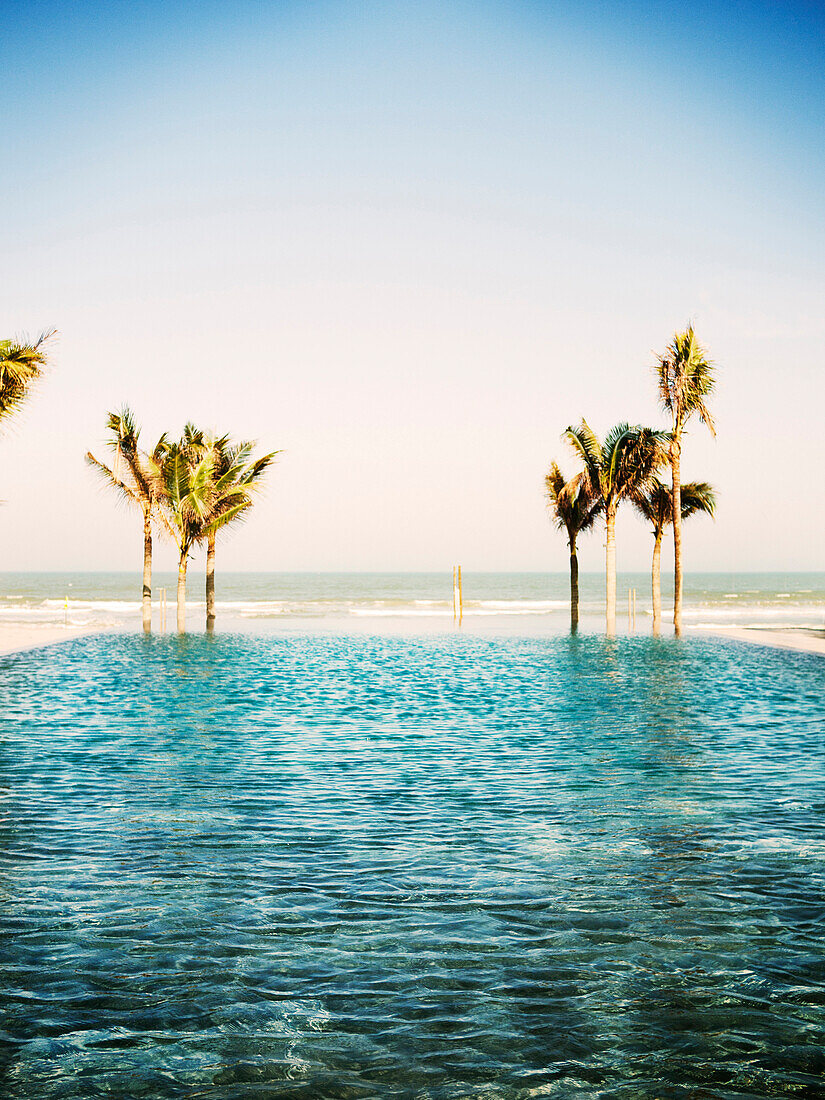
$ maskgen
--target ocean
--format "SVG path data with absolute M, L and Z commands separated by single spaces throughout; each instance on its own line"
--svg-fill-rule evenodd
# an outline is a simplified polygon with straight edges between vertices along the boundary
M 452 577 L 447 573 L 217 573 L 217 626 L 237 630 L 319 629 L 384 630 L 397 629 L 435 631 L 452 628 Z M 774 628 L 825 625 L 825 573 L 688 573 L 685 583 L 684 621 L 687 627 L 761 626 Z M 140 575 L 123 573 L 0 573 L 0 623 L 92 625 L 136 629 L 140 626 Z M 569 617 L 569 579 L 565 573 L 476 573 L 464 571 L 464 628 L 525 633 L 565 630 Z M 618 576 L 618 626 L 626 625 L 628 590 L 636 590 L 636 629 L 644 630 L 651 617 L 650 575 L 635 572 Z M 604 581 L 601 573 L 585 573 L 580 578 L 582 629 L 598 630 L 603 622 Z M 204 615 L 204 575 L 194 572 L 189 577 L 187 601 L 188 627 L 197 629 Z M 153 580 L 156 621 L 159 589 L 166 588 L 171 621 L 176 588 L 176 574 L 156 573 Z M 668 620 L 669 578 L 663 577 L 664 620 Z

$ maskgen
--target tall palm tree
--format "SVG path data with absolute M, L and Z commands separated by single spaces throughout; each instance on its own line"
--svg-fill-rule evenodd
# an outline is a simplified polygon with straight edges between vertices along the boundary
M 575 474 L 570 480 L 566 479 L 557 463 L 553 462 L 545 479 L 545 485 L 548 504 L 557 527 L 566 530 L 570 554 L 570 594 L 571 634 L 577 633 L 579 620 L 579 606 L 577 538 L 580 533 L 592 528 L 601 506 L 600 497 L 592 495 L 589 479 L 582 473 Z
M 606 543 L 606 631 L 609 636 L 615 633 L 616 603 L 615 525 L 619 504 L 624 500 L 642 492 L 666 458 L 667 434 L 650 428 L 621 423 L 612 428 L 602 443 L 583 419 L 578 427 L 569 427 L 564 435 L 583 463 L 589 494 L 600 498 L 605 517 Z
M 177 628 L 180 633 L 185 633 L 186 579 L 189 555 L 193 545 L 205 535 L 214 498 L 213 483 L 214 457 L 203 432 L 188 423 L 181 439 L 165 446 L 162 457 L 161 470 L 163 485 L 162 505 L 167 526 L 178 549 Z
M 693 326 L 689 325 L 683 333 L 676 333 L 671 343 L 662 355 L 658 356 L 657 371 L 659 394 L 663 408 L 672 415 L 672 430 L 670 438 L 670 462 L 672 474 L 672 520 L 674 539 L 674 629 L 677 636 L 681 634 L 682 622 L 682 545 L 680 500 L 681 470 L 681 442 L 684 425 L 696 414 L 715 436 L 715 424 L 705 402 L 715 388 L 714 368 L 696 337 Z
M 152 522 L 163 488 L 161 467 L 166 446 L 166 435 L 160 438 L 151 452 L 143 452 L 139 446 L 140 430 L 130 409 L 125 405 L 121 411 L 108 413 L 107 426 L 110 434 L 107 444 L 116 454 L 111 468 L 88 452 L 85 460 L 101 474 L 106 483 L 117 490 L 123 498 L 141 510 L 143 517 L 144 544 L 142 598 L 142 622 L 145 633 L 151 632 Z
M 255 490 L 260 487 L 260 478 L 275 459 L 277 451 L 252 459 L 255 441 L 232 442 L 228 435 L 208 441 L 213 461 L 210 507 L 203 530 L 207 545 L 206 574 L 206 625 L 208 632 L 214 630 L 215 616 L 215 566 L 216 540 L 218 532 L 244 516 L 252 506 Z
M 659 635 L 661 628 L 661 549 L 663 536 L 666 526 L 672 523 L 672 489 L 656 477 L 642 493 L 634 497 L 634 504 L 638 510 L 653 526 L 654 544 L 652 560 L 652 587 L 653 633 Z M 697 513 L 702 513 L 714 517 L 716 502 L 715 492 L 712 486 L 705 482 L 691 482 L 680 486 L 681 503 L 680 516 L 683 520 Z
M 48 362 L 47 345 L 55 334 L 55 330 L 50 330 L 41 334 L 33 344 L 9 339 L 0 340 L 0 420 L 4 420 L 16 412 L 25 399 L 32 385 L 42 374 Z

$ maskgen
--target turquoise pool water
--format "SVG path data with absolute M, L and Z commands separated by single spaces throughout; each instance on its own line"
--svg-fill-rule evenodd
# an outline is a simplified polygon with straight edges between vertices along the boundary
M 715 641 L 659 642 L 643 639 L 318 635 L 194 637 L 102 636 L 0 660 L 0 780 L 3 790 L 0 1004 L 0 1095 L 6 1098 L 384 1098 L 666 1098 L 825 1097 L 825 951 L 825 718 L 822 659 Z

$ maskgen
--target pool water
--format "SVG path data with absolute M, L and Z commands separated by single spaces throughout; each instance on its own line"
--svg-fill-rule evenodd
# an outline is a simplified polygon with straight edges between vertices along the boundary
M 240 634 L 208 637 L 101 636 L 0 660 L 0 782 L 4 803 L 0 856 L 0 1096 L 7 1098 L 303 1098 L 586 1098 L 825 1097 L 825 715 L 822 658 L 712 640 L 660 641 L 645 639 Z

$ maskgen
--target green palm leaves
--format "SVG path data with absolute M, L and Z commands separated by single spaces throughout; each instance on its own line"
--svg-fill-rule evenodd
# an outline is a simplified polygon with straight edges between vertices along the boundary
M 569 427 L 563 435 L 583 464 L 582 475 L 588 496 L 599 502 L 605 518 L 606 542 L 606 629 L 608 634 L 615 633 L 616 601 L 615 524 L 620 501 L 642 494 L 651 482 L 656 472 L 667 459 L 668 434 L 655 429 L 622 423 L 613 427 L 602 442 L 583 419 L 578 427 Z
M 554 461 L 548 473 L 545 477 L 545 486 L 548 504 L 557 526 L 567 532 L 569 541 L 582 532 L 591 529 L 601 509 L 601 502 L 598 496 L 592 496 L 587 478 L 580 472 L 568 480 Z
M 162 464 L 167 445 L 165 434 L 160 438 L 150 453 L 140 449 L 140 430 L 130 409 L 125 405 L 120 412 L 109 412 L 107 419 L 107 446 L 115 452 L 111 467 L 88 452 L 86 456 L 87 463 L 98 472 L 106 485 L 116 491 L 122 498 L 139 509 L 143 515 L 144 555 L 142 597 L 142 619 L 144 632 L 151 632 L 152 520 L 164 491 Z
M 190 555 L 197 544 L 205 541 L 209 546 L 207 578 L 207 625 L 214 624 L 214 559 L 216 534 L 249 511 L 261 478 L 271 464 L 277 452 L 254 457 L 255 441 L 233 442 L 229 436 L 215 437 L 188 422 L 179 440 L 170 441 L 164 433 L 150 452 L 140 449 L 140 431 L 129 408 L 108 415 L 109 446 L 116 452 L 111 466 L 87 453 L 87 461 L 120 496 L 141 509 L 144 519 L 144 630 L 151 630 L 151 579 L 152 525 L 157 523 L 176 546 L 178 556 L 177 623 L 179 631 L 185 631 L 186 579 Z
M 645 492 L 632 501 L 639 511 L 652 525 L 654 534 L 663 532 L 666 526 L 672 522 L 672 488 L 655 478 Z M 715 515 L 716 497 L 714 488 L 708 482 L 692 482 L 681 485 L 681 518 L 685 519 L 698 513 L 704 513 L 711 517 Z
M 663 534 L 669 523 L 674 527 L 674 626 L 677 636 L 681 629 L 681 520 L 699 512 L 714 516 L 715 492 L 707 482 L 681 483 L 681 441 L 684 425 L 695 415 L 715 434 L 715 425 L 707 403 L 715 388 L 715 371 L 691 324 L 684 332 L 676 333 L 663 354 L 657 357 L 656 369 L 660 402 L 673 419 L 670 432 L 626 423 L 616 424 L 601 440 L 585 419 L 562 434 L 579 460 L 582 469 L 568 481 L 554 462 L 545 478 L 546 493 L 557 525 L 567 530 L 571 553 L 571 575 L 579 570 L 575 555 L 575 535 L 589 527 L 598 514 L 604 514 L 605 528 L 606 624 L 609 635 L 615 631 L 616 599 L 615 524 L 619 505 L 628 500 L 653 524 L 654 542 L 653 588 L 654 630 L 658 634 L 660 619 L 659 559 Z M 671 466 L 671 487 L 666 486 L 656 475 L 665 464 Z M 571 622 L 574 630 L 579 615 L 572 608 L 579 595 L 571 580 Z
M 254 441 L 233 443 L 229 436 L 210 436 L 188 423 L 180 441 L 167 446 L 162 465 L 165 492 L 161 503 L 169 529 L 174 533 L 179 555 L 177 602 L 177 625 L 180 632 L 185 631 L 186 574 L 189 555 L 195 543 L 207 542 L 207 628 L 213 629 L 215 616 L 214 587 L 214 564 L 217 534 L 248 511 L 261 478 L 273 461 L 277 451 L 253 458 Z
M 273 462 L 278 452 L 272 452 L 253 459 L 255 443 L 251 441 L 233 443 L 227 435 L 209 441 L 208 448 L 212 463 L 211 496 L 208 518 L 200 537 L 207 542 L 206 583 L 206 624 L 209 631 L 214 630 L 215 614 L 215 563 L 217 534 L 230 525 L 242 519 L 251 507 L 263 475 Z
M 678 637 L 682 628 L 682 557 L 681 512 L 678 503 L 681 499 L 681 442 L 684 425 L 696 414 L 715 436 L 715 425 L 705 400 L 713 393 L 715 386 L 714 370 L 705 350 L 697 340 L 693 327 L 689 325 L 684 332 L 675 334 L 670 344 L 662 355 L 658 356 L 656 368 L 660 400 L 664 410 L 671 414 L 673 426 L 670 445 L 670 461 L 672 477 L 672 521 L 674 541 L 674 630 Z
M 558 528 L 566 530 L 570 549 L 571 633 L 576 633 L 579 621 L 579 604 L 577 538 L 579 534 L 592 528 L 602 506 L 601 498 L 592 492 L 591 484 L 586 474 L 580 472 L 567 480 L 557 463 L 553 462 L 545 479 L 545 488 L 549 508 Z
M 652 524 L 654 540 L 651 574 L 653 633 L 657 636 L 661 630 L 661 552 L 662 540 L 665 529 L 672 521 L 672 507 L 673 499 L 672 488 L 655 478 L 644 492 L 634 497 L 633 502 L 638 511 Z M 680 487 L 681 520 L 698 513 L 703 513 L 713 517 L 715 513 L 716 499 L 714 488 L 706 482 L 691 482 Z
M 48 362 L 47 345 L 55 334 L 54 329 L 41 334 L 34 343 L 6 339 L 0 341 L 0 422 L 17 412 L 29 393 L 33 384 L 40 378 Z
M 676 333 L 663 354 L 657 357 L 656 369 L 661 404 L 664 410 L 671 413 L 674 420 L 674 430 L 680 429 L 683 424 L 694 415 L 698 416 L 714 435 L 715 424 L 705 401 L 715 390 L 715 376 L 713 366 L 707 357 L 707 352 L 698 341 L 693 326 L 689 325 L 683 333 Z
M 610 508 L 626 497 L 643 490 L 656 471 L 667 460 L 668 433 L 623 422 L 612 428 L 601 443 L 586 421 L 582 420 L 578 427 L 568 427 L 563 436 L 581 460 L 590 493 L 600 498 L 605 509 Z

